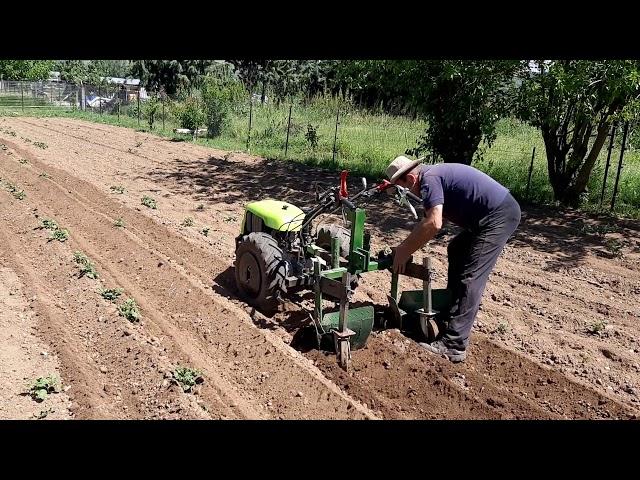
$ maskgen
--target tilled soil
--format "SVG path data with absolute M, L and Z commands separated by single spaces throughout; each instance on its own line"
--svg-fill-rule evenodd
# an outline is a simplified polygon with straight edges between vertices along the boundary
M 558 418 L 635 418 L 638 413 L 640 286 L 639 222 L 616 222 L 616 231 L 605 234 L 601 227 L 613 222 L 569 211 L 524 208 L 523 222 L 498 263 L 487 288 L 466 363 L 454 365 L 432 355 L 397 330 L 373 332 L 365 348 L 353 352 L 352 370 L 346 374 L 337 365 L 334 356 L 297 343 L 302 326 L 309 325 L 309 296 L 298 298 L 270 317 L 254 311 L 236 298 L 233 277 L 234 244 L 246 202 L 271 196 L 304 206 L 313 203 L 313 183 L 334 184 L 339 176 L 335 173 L 172 141 L 133 130 L 66 119 L 14 118 L 0 118 L 0 176 L 3 186 L 0 192 L 0 302 L 7 305 L 12 287 L 27 302 L 4 313 L 0 334 L 19 331 L 18 317 L 24 309 L 34 323 L 32 338 L 19 339 L 33 352 L 46 350 L 57 363 L 14 373 L 0 398 L 1 418 L 21 418 L 11 404 L 24 388 L 23 376 L 58 372 L 67 390 L 42 403 L 68 395 L 66 418 L 285 418 L 289 419 Z M 375 249 L 396 245 L 411 228 L 409 214 L 385 199 L 377 199 L 367 211 Z M 355 300 L 384 306 L 391 278 L 387 271 L 363 276 Z M 436 287 L 446 284 L 446 243 L 454 229 L 427 247 L 437 270 Z M 200 370 L 205 381 L 185 393 L 170 374 L 180 364 Z M 117 305 L 133 297 L 141 308 L 141 321 L 132 323 L 118 314 Z M 73 252 L 82 250 L 95 264 L 99 279 L 81 276 Z M 50 230 L 38 228 L 46 217 L 71 232 L 68 241 L 49 240 Z M 101 298 L 100 288 L 123 288 L 123 294 L 115 303 Z M 4 187 L 7 181 L 27 193 L 21 201 Z M 145 194 L 157 200 L 157 210 L 140 204 Z M 402 279 L 402 288 L 419 288 L 419 281 Z M 111 186 L 125 187 L 119 194 Z M 113 225 L 120 218 L 125 226 Z

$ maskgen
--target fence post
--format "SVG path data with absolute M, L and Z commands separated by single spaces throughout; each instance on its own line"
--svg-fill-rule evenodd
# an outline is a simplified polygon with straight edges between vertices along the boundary
M 164 134 L 165 128 L 165 96 L 163 93 L 161 97 L 162 103 L 162 128 Z
M 529 198 L 530 186 L 533 168 L 536 148 L 535 145 L 533 148 L 530 166 L 528 174 L 528 179 L 526 191 L 526 196 L 527 200 Z
M 250 141 L 251 137 L 252 119 L 252 99 L 251 92 L 249 98 L 250 102 L 249 123 L 248 131 L 247 148 L 247 152 L 250 153 Z
M 100 84 L 98 88 L 99 102 L 99 112 L 101 116 L 102 114 L 102 101 L 101 90 L 101 86 Z
M 140 120 L 141 116 L 140 105 L 140 88 L 139 86 L 137 93 L 137 113 L 138 123 L 138 127 L 140 127 Z
M 287 133 L 286 137 L 285 150 L 285 159 L 287 156 L 288 148 L 290 129 L 291 119 L 292 109 L 292 105 L 290 105 L 288 120 Z
M 612 198 L 611 207 L 611 211 L 614 211 L 615 202 L 618 190 L 619 180 L 622 168 L 623 163 L 623 159 L 625 147 L 629 126 L 629 121 L 626 121 L 624 126 L 622 142 L 617 173 Z
M 336 155 L 336 149 L 337 135 L 339 120 L 339 112 L 340 104 L 338 99 L 338 105 L 336 113 L 336 121 L 334 138 L 333 151 L 332 161 L 335 163 Z
M 601 192 L 601 196 L 599 206 L 601 209 L 602 207 L 604 196 L 608 175 L 610 164 L 610 160 L 614 142 L 616 129 L 617 127 L 617 122 L 614 122 L 610 134 L 611 138 L 610 139 L 605 167 L 603 182 Z
M 20 81 L 21 91 L 21 101 L 22 111 L 24 114 L 24 96 L 23 85 L 23 81 Z

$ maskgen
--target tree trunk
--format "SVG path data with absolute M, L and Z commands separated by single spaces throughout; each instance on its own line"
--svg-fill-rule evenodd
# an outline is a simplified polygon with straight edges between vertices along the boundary
M 555 200 L 559 200 L 567 186 L 567 182 L 562 170 L 562 166 L 564 163 L 564 159 L 566 156 L 559 147 L 555 129 L 542 127 L 542 134 L 545 146 L 548 168 L 549 179 L 553 190 Z
M 568 187 L 564 193 L 562 201 L 566 201 L 570 203 L 577 203 L 580 197 L 586 190 L 590 175 L 605 142 L 610 128 L 610 123 L 606 122 L 601 124 L 598 129 L 596 138 L 592 147 L 583 164 L 579 169 L 575 178 Z
M 570 156 L 568 164 L 566 159 L 569 152 L 566 140 L 566 130 L 558 136 L 559 132 L 550 126 L 543 127 L 542 132 L 545 145 L 548 167 L 549 178 L 554 194 L 554 199 L 566 205 L 577 206 L 580 202 L 580 197 L 585 192 L 593 168 L 604 144 L 610 127 L 610 122 L 603 120 L 598 125 L 596 139 L 589 152 L 588 145 L 593 125 L 578 125 L 574 131 Z

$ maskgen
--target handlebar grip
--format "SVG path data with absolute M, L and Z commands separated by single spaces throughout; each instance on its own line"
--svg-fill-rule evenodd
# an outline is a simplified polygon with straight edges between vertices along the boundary
M 354 203 L 349 200 L 345 198 L 341 198 L 340 200 L 342 204 L 348 207 L 349 209 L 354 210 L 355 210 L 356 207 L 355 207 Z
M 422 203 L 422 199 L 416 195 L 409 191 L 408 190 L 407 195 L 408 197 L 413 200 L 417 202 Z
M 344 169 L 341 173 L 340 178 L 340 196 L 343 197 L 348 197 L 347 185 L 346 181 L 348 173 L 348 171 Z
M 380 184 L 376 186 L 376 190 L 381 191 L 383 191 L 393 186 L 389 181 L 385 180 L 383 180 Z

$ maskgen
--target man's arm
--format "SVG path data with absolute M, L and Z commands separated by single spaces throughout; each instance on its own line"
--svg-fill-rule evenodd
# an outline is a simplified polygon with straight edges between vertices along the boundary
M 443 205 L 437 205 L 425 211 L 425 216 L 414 228 L 407 238 L 395 249 L 394 258 L 393 271 L 399 273 L 404 273 L 406 263 L 411 255 L 433 238 L 442 227 L 442 215 Z

